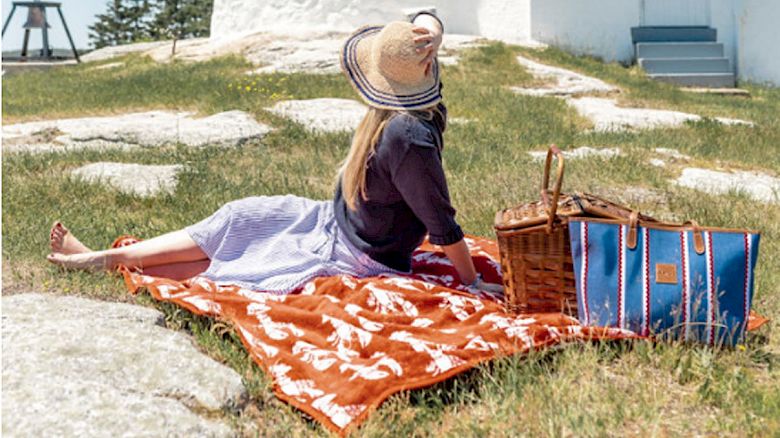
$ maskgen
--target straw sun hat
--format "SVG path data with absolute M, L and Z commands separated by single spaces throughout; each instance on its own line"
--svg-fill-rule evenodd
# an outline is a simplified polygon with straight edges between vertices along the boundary
M 435 57 L 429 73 L 425 75 L 425 65 L 419 64 L 425 57 L 425 53 L 417 53 L 413 39 L 418 35 L 411 30 L 415 27 L 412 23 L 397 21 L 383 26 L 366 26 L 355 31 L 346 41 L 341 52 L 341 66 L 351 84 L 366 103 L 371 106 L 384 109 L 399 110 L 416 110 L 430 107 L 441 101 L 439 71 Z

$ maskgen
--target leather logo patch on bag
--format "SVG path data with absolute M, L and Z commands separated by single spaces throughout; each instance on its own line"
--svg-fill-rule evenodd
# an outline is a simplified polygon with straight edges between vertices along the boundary
M 670 264 L 656 263 L 656 283 L 671 284 L 677 284 L 678 281 L 677 276 L 677 266 L 674 264 Z

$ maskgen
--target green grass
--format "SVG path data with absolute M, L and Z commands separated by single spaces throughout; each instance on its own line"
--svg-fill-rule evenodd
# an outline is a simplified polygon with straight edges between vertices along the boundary
M 123 232 L 145 237 L 177 229 L 203 218 L 229 200 L 252 195 L 290 193 L 320 199 L 330 198 L 334 173 L 349 144 L 349 134 L 314 134 L 263 109 L 284 98 L 355 97 L 341 75 L 280 74 L 248 77 L 243 73 L 251 67 L 239 58 L 223 58 L 196 64 L 157 64 L 145 58 L 125 58 L 126 68 L 90 71 L 94 64 L 3 78 L 3 123 L 164 108 L 195 111 L 204 115 L 223 110 L 244 109 L 277 129 L 261 141 L 233 148 L 168 146 L 131 151 L 80 151 L 54 155 L 7 155 L 3 157 L 2 215 L 4 294 L 32 290 L 153 304 L 165 311 L 170 326 L 191 331 L 204 351 L 240 372 L 250 392 L 250 402 L 239 410 L 225 413 L 241 435 L 280 436 L 328 435 L 322 427 L 273 397 L 269 380 L 248 357 L 233 333 L 220 324 L 144 297 L 130 297 L 118 278 L 99 274 L 59 272 L 45 263 L 48 228 L 55 219 L 62 219 L 87 245 L 101 249 Z M 451 192 L 461 225 L 472 234 L 491 236 L 494 211 L 536 198 L 542 166 L 525 153 L 555 143 L 564 146 L 620 146 L 624 155 L 611 160 L 590 159 L 568 162 L 564 188 L 619 195 L 635 186 L 654 190 L 664 202 L 648 201 L 635 205 L 664 219 L 695 219 L 705 225 L 746 227 L 762 230 L 754 309 L 774 319 L 780 314 L 780 206 L 759 203 L 738 194 L 711 196 L 671 185 L 680 167 L 655 168 L 647 163 L 654 147 L 674 148 L 693 157 L 696 166 L 751 169 L 780 174 L 780 90 L 747 85 L 752 97 L 695 95 L 644 78 L 639 71 L 555 50 L 534 51 L 496 44 L 466 52 L 460 65 L 443 70 L 444 92 L 451 116 L 473 119 L 471 123 L 448 127 L 444 157 Z M 703 347 L 645 343 L 577 345 L 524 358 L 504 358 L 427 389 L 401 393 L 388 400 L 359 431 L 360 436 L 460 436 L 748 435 L 780 435 L 780 343 L 767 328 L 749 339 L 745 349 L 716 351 Z M 757 127 L 726 127 L 706 121 L 678 128 L 634 133 L 592 133 L 589 123 L 559 99 L 517 96 L 505 88 L 538 83 L 513 60 L 518 53 L 595 76 L 621 87 L 621 103 L 753 120 Z M 67 178 L 68 170 L 96 161 L 187 165 L 174 193 L 145 200 Z

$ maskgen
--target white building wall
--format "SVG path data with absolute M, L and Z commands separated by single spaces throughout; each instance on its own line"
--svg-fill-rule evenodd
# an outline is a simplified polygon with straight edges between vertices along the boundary
M 298 34 L 319 31 L 349 31 L 365 24 L 379 23 L 402 18 L 401 8 L 414 5 L 412 0 L 395 2 L 347 0 L 215 0 L 211 26 L 211 35 L 218 39 L 229 39 L 257 32 L 266 32 L 282 34 Z
M 466 2 L 459 0 L 438 0 L 434 1 L 426 0 L 422 0 L 417 2 L 413 2 L 415 7 L 419 7 L 426 4 L 435 5 L 437 9 L 437 15 L 441 18 L 444 23 L 447 33 L 455 33 L 462 34 L 479 35 L 480 33 L 477 17 L 474 10 L 479 8 L 479 3 L 484 0 L 473 0 Z
M 402 9 L 435 6 L 449 33 L 475 34 L 511 43 L 534 40 L 557 46 L 575 53 L 596 56 L 608 61 L 630 62 L 633 57 L 630 29 L 640 24 L 642 0 L 398 0 L 390 2 L 382 0 L 214 0 L 211 29 L 212 39 L 230 39 L 258 32 L 289 34 L 328 31 L 349 32 L 364 24 L 378 24 L 405 19 Z M 725 54 L 736 68 L 739 78 L 759 82 L 770 82 L 780 86 L 780 0 L 710 0 L 710 25 L 718 30 L 718 41 L 724 44 Z
M 724 44 L 724 56 L 729 59 L 731 66 L 735 67 L 737 62 L 736 55 L 737 50 L 736 11 L 736 0 L 710 0 L 710 21 L 709 25 L 717 30 L 717 42 Z
M 630 36 L 630 28 L 639 25 L 641 13 L 641 0 L 531 0 L 530 17 L 532 39 L 560 47 L 577 54 L 593 55 L 608 61 L 631 62 L 633 55 L 633 49 Z M 724 56 L 729 59 L 740 80 L 770 83 L 780 87 L 780 0 L 710 0 L 710 12 L 709 25 L 717 30 L 719 42 L 724 44 Z
M 403 10 L 409 8 L 435 7 L 449 33 L 480 34 L 480 24 L 477 11 L 484 10 L 490 12 L 491 8 L 484 8 L 484 3 L 499 3 L 508 7 L 510 15 L 517 17 L 521 14 L 512 11 L 520 9 L 514 3 L 527 3 L 531 0 L 512 1 L 508 0 L 483 0 L 468 2 L 457 0 L 397 0 L 392 2 L 381 0 L 214 0 L 211 28 L 212 37 L 218 39 L 230 39 L 258 32 L 267 32 L 281 34 L 296 34 L 327 31 L 349 32 L 363 25 L 370 24 L 381 24 L 395 20 L 405 20 Z M 510 21 L 504 20 L 500 25 L 510 27 Z M 489 19 L 484 25 L 489 28 L 491 23 Z
M 531 35 L 534 40 L 557 46 L 577 54 L 584 54 L 596 56 L 608 61 L 630 62 L 633 56 L 630 28 L 639 25 L 640 9 L 638 0 L 532 0 L 531 5 Z
M 780 26 L 780 2 L 776 0 L 737 0 L 740 6 L 737 12 L 738 33 L 737 38 L 738 43 L 737 56 L 737 71 L 740 79 L 761 83 L 770 83 L 780 87 Z
M 531 38 L 531 0 L 480 0 L 476 11 L 477 23 L 477 33 L 485 37 L 511 43 L 528 42 Z

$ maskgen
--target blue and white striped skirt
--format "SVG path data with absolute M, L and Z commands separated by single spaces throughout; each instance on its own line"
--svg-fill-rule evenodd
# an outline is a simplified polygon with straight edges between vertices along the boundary
M 185 229 L 211 261 L 207 270 L 201 275 L 220 284 L 232 284 L 249 289 L 284 294 L 292 291 L 314 277 L 344 274 L 359 277 L 399 272 L 374 260 L 353 246 L 340 230 L 334 216 L 332 201 L 317 201 L 292 195 L 251 197 L 227 203 L 211 216 Z

